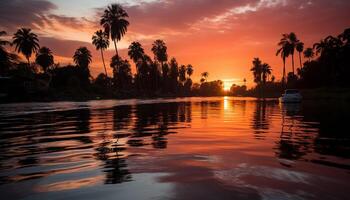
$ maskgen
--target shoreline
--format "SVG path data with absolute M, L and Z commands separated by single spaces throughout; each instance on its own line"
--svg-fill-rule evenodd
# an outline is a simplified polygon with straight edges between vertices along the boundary
M 68 101 L 77 102 L 81 102 L 97 100 L 117 100 L 138 99 L 142 99 L 146 100 L 151 99 L 157 99 L 161 98 L 166 99 L 178 98 L 203 97 L 224 97 L 226 96 L 231 97 L 235 97 L 265 99 L 272 99 L 281 97 L 277 95 L 272 95 L 261 97 L 257 95 L 234 96 L 228 94 L 212 96 L 190 95 L 163 95 L 147 96 L 143 96 L 135 97 L 137 96 L 123 97 L 103 97 L 96 95 L 90 94 L 92 95 L 85 95 L 82 97 L 71 96 L 51 97 L 43 97 L 39 95 L 30 97 L 26 99 L 16 100 L 9 98 L 0 99 L 0 104 L 19 103 L 38 103 L 61 102 Z M 317 88 L 313 89 L 299 89 L 303 97 L 303 100 L 333 100 L 350 101 L 350 88 Z

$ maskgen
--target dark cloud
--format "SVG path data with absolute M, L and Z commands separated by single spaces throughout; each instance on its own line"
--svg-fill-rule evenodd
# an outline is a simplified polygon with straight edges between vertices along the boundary
M 0 0 L 0 28 L 9 31 L 15 30 L 20 27 L 33 27 L 33 23 L 40 25 L 42 25 L 41 17 L 48 13 L 52 10 L 58 8 L 54 4 L 46 0 Z

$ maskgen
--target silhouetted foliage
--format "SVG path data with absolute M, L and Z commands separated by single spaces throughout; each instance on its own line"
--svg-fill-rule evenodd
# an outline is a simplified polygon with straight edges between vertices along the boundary
M 100 50 L 102 59 L 105 72 L 105 75 L 108 76 L 106 67 L 104 57 L 103 51 L 107 49 L 109 46 L 108 34 L 107 34 L 101 30 L 99 30 L 95 32 L 95 33 L 92 37 L 92 43 L 94 46 L 95 44 L 96 50 Z
M 127 29 L 129 25 L 129 22 L 125 19 L 129 17 L 127 13 L 122 7 L 121 5 L 117 4 L 113 4 L 108 6 L 103 15 L 100 21 L 100 23 L 103 27 L 107 36 L 111 38 L 114 43 L 116 54 L 118 57 L 117 42 L 120 41 L 127 31 Z
M 41 47 L 38 51 L 37 55 L 36 56 L 36 63 L 41 66 L 44 72 L 47 72 L 50 66 L 52 66 L 54 63 L 54 58 L 52 54 L 52 52 L 49 48 L 45 47 Z
M 23 28 L 21 29 L 20 29 L 14 34 L 13 38 L 13 42 L 12 42 L 15 46 L 15 48 L 18 53 L 22 53 L 26 58 L 29 66 L 30 62 L 29 60 L 32 54 L 36 52 L 39 48 L 39 43 L 38 45 L 39 40 L 36 34 L 32 33 L 31 30 L 32 29 Z

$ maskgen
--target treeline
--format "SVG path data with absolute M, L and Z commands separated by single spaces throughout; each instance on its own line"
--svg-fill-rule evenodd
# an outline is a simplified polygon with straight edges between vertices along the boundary
M 129 25 L 127 12 L 118 4 L 111 4 L 104 12 L 100 20 L 101 30 L 97 30 L 92 37 L 92 43 L 101 54 L 104 72 L 93 78 L 90 73 L 90 66 L 92 62 L 92 55 L 88 47 L 79 47 L 72 57 L 75 65 L 65 65 L 55 64 L 53 52 L 47 47 L 40 47 L 38 36 L 29 29 L 21 28 L 14 34 L 12 42 L 1 38 L 6 35 L 5 31 L 0 32 L 0 68 L 1 92 L 6 93 L 13 99 L 40 97 L 44 100 L 52 98 L 58 99 L 70 97 L 85 98 L 97 97 L 106 98 L 128 98 L 135 97 L 168 96 L 211 95 L 222 95 L 223 85 L 221 81 L 207 82 L 208 72 L 202 73 L 202 78 L 199 84 L 193 84 L 191 77 L 195 68 L 190 64 L 185 65 L 179 64 L 175 58 L 169 58 L 166 43 L 162 40 L 155 40 L 151 50 L 154 55 L 154 60 L 147 54 L 139 42 L 132 42 L 128 49 L 128 55 L 136 67 L 136 74 L 131 74 L 131 65 L 127 59 L 121 57 L 118 52 L 117 44 L 126 33 Z M 112 68 L 113 74 L 108 75 L 104 52 L 110 45 L 111 40 L 115 49 L 115 54 L 111 59 L 108 66 Z M 5 46 L 14 46 L 17 53 L 23 55 L 27 61 L 23 62 L 18 55 L 7 51 Z M 31 57 L 35 57 L 35 62 L 30 61 Z
M 337 36 L 329 36 L 314 44 L 312 47 L 304 48 L 304 44 L 297 36 L 294 32 L 287 34 L 283 34 L 278 44 L 279 47 L 276 53 L 276 56 L 281 56 L 283 64 L 282 77 L 280 81 L 276 81 L 271 68 L 268 64 L 264 63 L 258 58 L 254 58 L 251 69 L 256 85 L 255 87 L 249 90 L 244 86 L 233 85 L 230 90 L 231 94 L 236 95 L 252 96 L 271 97 L 279 96 L 284 89 L 289 88 L 307 89 L 312 88 L 350 88 L 350 81 L 348 81 L 348 76 L 350 72 L 350 27 Z M 292 71 L 287 73 L 286 66 L 286 59 L 291 58 Z M 297 58 L 298 64 L 295 64 L 295 58 L 297 54 Z

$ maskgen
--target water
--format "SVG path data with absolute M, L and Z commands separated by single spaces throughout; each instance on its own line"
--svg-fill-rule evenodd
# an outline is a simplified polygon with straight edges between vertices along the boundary
M 258 101 L 254 99 L 224 98 L 199 98 L 140 100 L 40 103 L 29 103 L 0 105 L 0 193 L 3 199 L 177 199 L 348 199 L 350 188 L 350 135 L 348 129 L 348 117 L 350 109 L 347 103 L 313 102 L 283 106 L 274 100 Z

